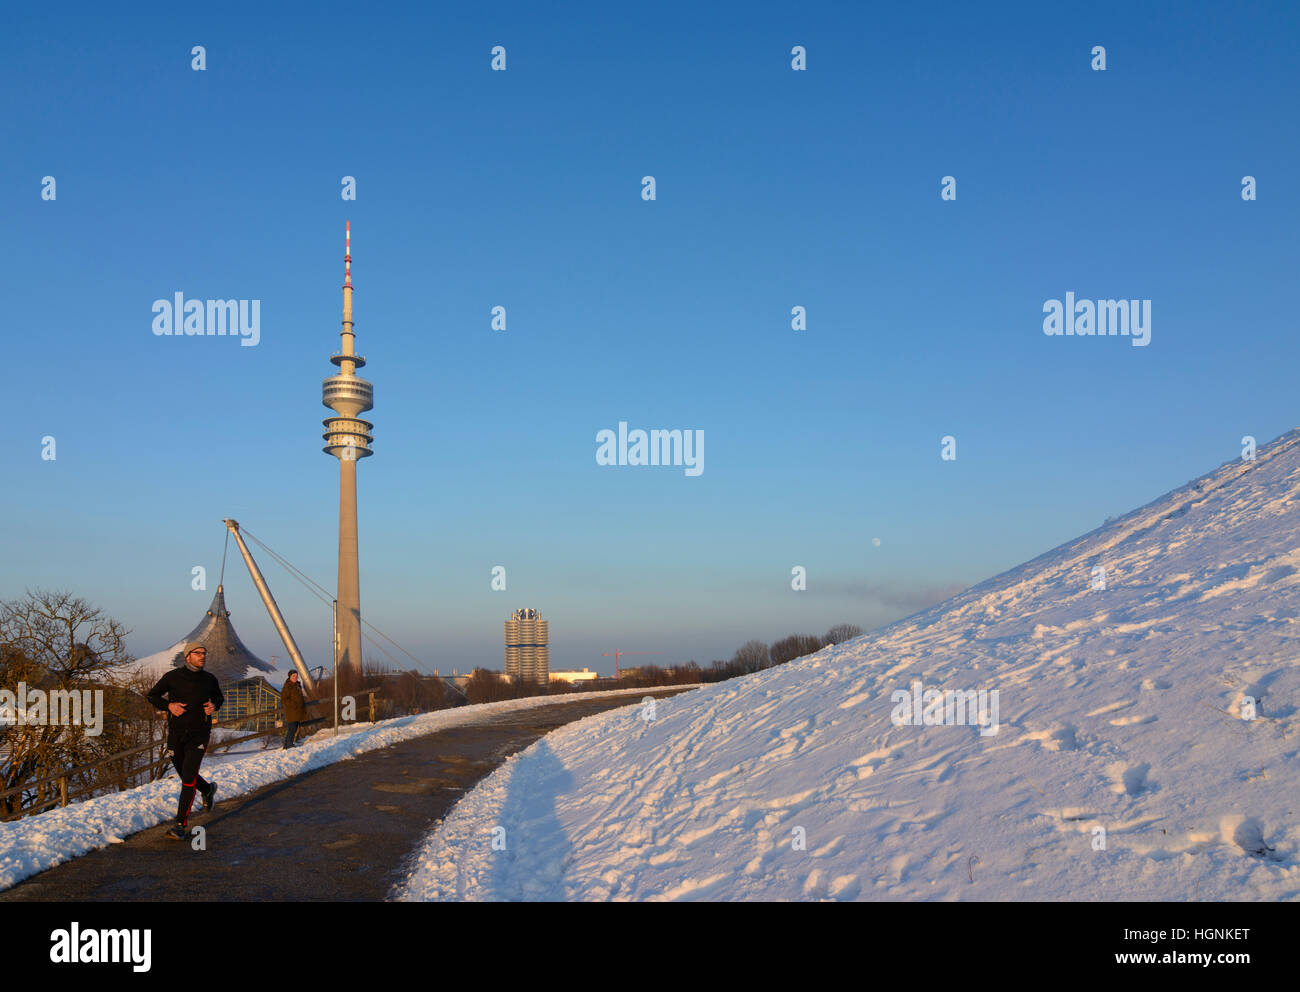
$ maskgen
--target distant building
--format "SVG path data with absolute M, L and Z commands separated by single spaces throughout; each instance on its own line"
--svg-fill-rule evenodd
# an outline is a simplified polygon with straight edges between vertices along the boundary
M 505 673 L 507 677 L 518 677 L 524 680 L 540 684 L 549 683 L 549 651 L 548 622 L 542 619 L 539 611 L 530 608 L 516 610 L 505 624 Z
M 549 673 L 549 678 L 551 682 L 560 681 L 573 682 L 593 680 L 598 678 L 597 673 L 584 667 L 581 671 L 554 671 Z

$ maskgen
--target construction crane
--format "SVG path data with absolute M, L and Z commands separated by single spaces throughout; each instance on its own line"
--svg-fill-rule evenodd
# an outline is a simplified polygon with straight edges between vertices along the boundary
M 602 657 L 615 657 L 615 679 L 619 679 L 619 658 L 624 655 L 660 655 L 663 653 L 657 652 L 617 651 L 610 653 L 602 653 Z

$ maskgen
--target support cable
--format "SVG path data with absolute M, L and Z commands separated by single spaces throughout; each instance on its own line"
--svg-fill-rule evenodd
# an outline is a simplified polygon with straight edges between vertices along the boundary
M 285 569 L 328 607 L 333 601 L 334 597 L 330 592 L 260 540 L 241 524 L 240 529 L 242 534 L 254 542 L 257 546 Z M 430 674 L 425 663 L 403 647 L 372 623 L 362 617 L 360 622 L 375 632 L 416 663 L 423 672 Z M 396 668 L 400 671 L 400 663 L 384 647 L 363 631 L 363 635 L 369 643 L 383 653 Z M 229 536 L 227 530 L 227 546 Z

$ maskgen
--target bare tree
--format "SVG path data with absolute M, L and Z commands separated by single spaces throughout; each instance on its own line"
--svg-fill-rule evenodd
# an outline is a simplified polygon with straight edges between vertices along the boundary
M 476 704 L 516 698 L 520 695 L 517 687 L 511 682 L 501 679 L 498 673 L 487 669 L 478 668 L 473 671 L 464 688 L 467 701 L 471 704 Z
M 459 694 L 449 689 L 446 683 L 438 677 L 424 675 L 415 669 L 399 670 L 367 659 L 363 665 L 363 676 L 367 686 L 376 690 L 377 719 L 386 719 L 437 710 L 456 705 Z M 318 681 L 316 699 L 329 699 L 332 695 L 332 684 L 327 676 Z
M 757 640 L 749 640 L 736 651 L 733 662 L 743 674 L 747 674 L 761 670 L 769 666 L 771 662 L 768 646 L 764 642 Z
M 814 653 L 823 647 L 823 640 L 815 635 L 805 634 L 793 634 L 772 644 L 770 651 L 772 664 L 783 664 L 803 656 Z
M 31 721 L 28 714 L 14 714 L 13 725 L 3 729 L 4 748 L 0 749 L 0 791 L 22 787 L 27 783 L 103 757 L 128 745 L 149 728 L 140 703 L 117 668 L 132 659 L 125 649 L 126 628 L 85 601 L 67 592 L 28 591 L 22 599 L 0 602 L 0 687 L 16 694 L 20 685 L 51 703 L 41 720 Z M 105 704 L 101 734 L 87 734 L 88 715 L 82 708 L 82 690 L 101 691 Z M 39 792 L 21 794 L 0 802 L 0 812 L 11 814 L 45 799 L 43 786 Z M 58 720 L 51 711 L 55 698 L 63 702 Z M 82 725 L 70 725 L 69 713 L 80 713 Z
M 826 645 L 834 645 L 864 634 L 863 628 L 853 624 L 838 624 L 830 629 L 823 639 Z

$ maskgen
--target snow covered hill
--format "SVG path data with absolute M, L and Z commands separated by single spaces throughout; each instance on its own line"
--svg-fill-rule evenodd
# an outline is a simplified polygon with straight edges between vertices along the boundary
M 1255 462 L 1234 461 L 1118 520 L 909 619 L 785 666 L 657 703 L 653 719 L 634 706 L 559 729 L 506 763 L 462 800 L 430 835 L 401 896 L 408 899 L 617 899 L 1270 900 L 1299 898 L 1300 714 L 1300 430 L 1259 449 Z M 920 690 L 997 690 L 984 726 L 903 724 L 916 681 Z

